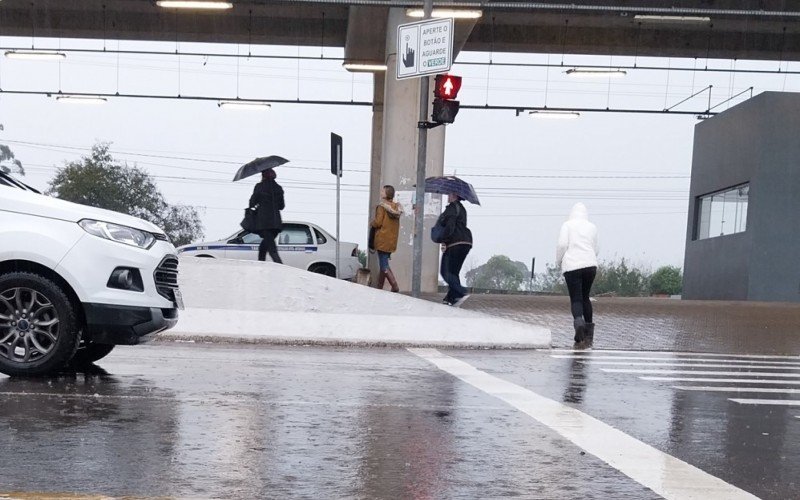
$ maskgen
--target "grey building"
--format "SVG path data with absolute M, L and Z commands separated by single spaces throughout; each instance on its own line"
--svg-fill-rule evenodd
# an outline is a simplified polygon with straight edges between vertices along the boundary
M 684 269 L 684 299 L 714 299 L 800 302 L 800 93 L 765 92 L 697 125 L 695 132 Z

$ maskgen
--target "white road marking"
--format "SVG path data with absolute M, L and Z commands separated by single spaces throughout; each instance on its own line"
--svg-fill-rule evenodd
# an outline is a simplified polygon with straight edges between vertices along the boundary
M 748 387 L 715 386 L 673 386 L 672 388 L 677 390 L 690 391 L 717 392 L 729 392 L 752 393 L 767 393 L 790 394 L 800 394 L 800 389 L 780 388 Z
M 781 400 L 759 399 L 745 399 L 729 398 L 729 400 L 740 404 L 753 405 L 765 405 L 788 406 L 800 406 L 800 400 Z
M 594 350 L 590 352 L 600 355 L 609 354 L 651 355 L 670 356 L 718 357 L 732 358 L 763 359 L 780 359 L 800 361 L 800 356 L 795 355 L 791 356 L 775 355 L 736 354 L 707 353 L 691 352 L 655 351 L 608 350 Z M 587 350 L 577 349 L 536 349 L 539 351 L 547 352 L 572 353 L 586 355 Z
M 800 385 L 800 381 L 786 380 L 745 379 L 731 378 L 677 377 L 641 376 L 640 379 L 650 381 L 677 382 L 719 383 L 730 383 L 734 382 L 738 384 L 765 384 L 788 385 Z
M 520 410 L 565 438 L 656 493 L 668 499 L 756 499 L 757 497 L 670 455 L 656 449 L 615 428 L 571 407 L 540 395 L 530 390 L 479 370 L 465 362 L 441 353 L 434 349 L 407 349 L 412 353 L 472 386 Z
M 745 371 L 740 372 L 722 371 L 688 370 L 674 370 L 668 369 L 660 370 L 656 369 L 652 370 L 638 369 L 623 369 L 601 368 L 602 371 L 610 373 L 643 374 L 641 375 L 674 375 L 687 374 L 707 376 L 729 376 L 733 377 L 740 376 L 749 376 L 785 378 L 800 378 L 800 373 L 793 373 L 789 374 L 785 373 L 761 372 Z
M 696 362 L 725 363 L 733 365 L 742 364 L 788 366 L 795 366 L 800 367 L 800 362 L 784 361 L 772 361 L 748 359 L 699 358 L 689 357 L 671 357 L 659 356 L 655 357 L 641 356 L 602 356 L 582 355 L 551 355 L 550 358 L 563 359 L 588 360 L 599 362 L 621 362 L 618 360 L 643 361 L 655 361 L 666 362 L 670 361 L 679 362 Z
M 661 367 L 687 367 L 741 369 L 759 369 L 792 370 L 800 370 L 800 366 L 776 366 L 754 365 L 753 364 L 743 365 L 718 364 L 714 363 L 694 363 L 689 360 L 685 363 L 677 362 L 627 362 L 605 361 L 582 360 L 579 362 L 591 365 L 618 366 L 638 366 Z

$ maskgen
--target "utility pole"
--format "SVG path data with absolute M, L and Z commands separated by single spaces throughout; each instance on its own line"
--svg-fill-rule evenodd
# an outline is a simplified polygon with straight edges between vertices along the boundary
M 418 151 L 417 162 L 416 193 L 415 200 L 416 204 L 413 255 L 412 280 L 412 297 L 419 297 L 421 293 L 423 247 L 424 237 L 425 191 L 427 147 L 427 127 L 418 126 Z M 429 76 L 422 76 L 420 80 L 420 104 L 419 123 L 427 121 L 429 102 Z M 424 19 L 431 19 L 433 0 L 424 0 Z

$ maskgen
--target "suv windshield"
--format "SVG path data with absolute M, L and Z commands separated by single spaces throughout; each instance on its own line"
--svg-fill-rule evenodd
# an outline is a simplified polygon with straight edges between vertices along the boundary
M 23 183 L 6 173 L 0 171 L 0 185 L 3 185 L 20 189 L 33 192 L 38 194 L 42 194 L 39 191 Z

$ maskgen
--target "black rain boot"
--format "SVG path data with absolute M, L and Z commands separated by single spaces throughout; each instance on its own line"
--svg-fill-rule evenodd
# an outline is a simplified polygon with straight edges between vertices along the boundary
M 586 334 L 586 324 L 583 318 L 574 318 L 574 325 L 575 335 L 574 340 L 576 344 L 583 342 Z
M 586 330 L 585 331 L 585 335 L 584 340 L 586 345 L 590 348 L 593 344 L 593 340 L 595 324 L 593 323 L 586 323 L 585 326 Z

